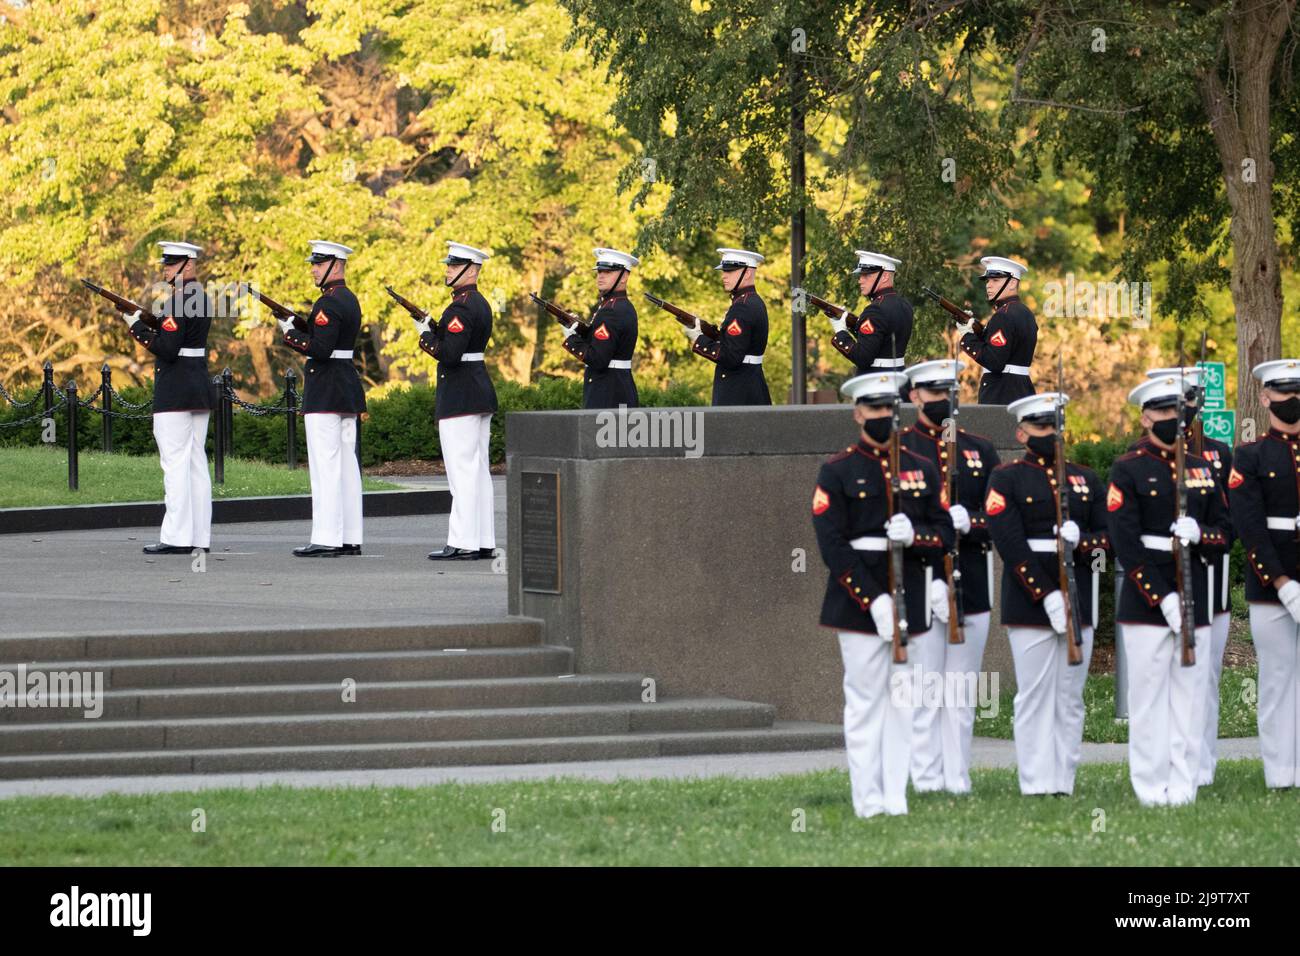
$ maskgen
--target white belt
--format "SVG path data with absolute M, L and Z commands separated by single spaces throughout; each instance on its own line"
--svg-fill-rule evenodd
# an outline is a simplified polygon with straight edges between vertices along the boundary
M 181 348 L 178 353 L 179 357 L 200 358 L 204 358 L 206 355 L 206 350 L 202 348 Z
M 609 363 L 608 367 L 614 369 L 631 370 L 631 360 L 624 360 L 612 359 Z
M 481 352 L 475 353 L 466 353 L 462 355 L 460 360 L 463 362 L 479 362 L 484 361 L 484 357 L 485 353 Z
M 1026 376 L 1030 375 L 1030 368 L 1026 366 L 1012 365 L 1009 364 L 1004 366 L 1003 371 L 1004 374 L 1013 374 Z
M 888 550 L 889 543 L 888 538 L 879 536 L 864 536 L 850 540 L 850 544 L 853 549 L 861 551 L 877 551 L 882 552 Z
M 744 364 L 762 365 L 764 354 L 760 354 L 758 355 L 745 355 L 743 359 Z
M 1297 528 L 1297 520 L 1295 517 L 1279 516 L 1269 516 L 1267 519 L 1267 526 L 1269 530 L 1290 531 L 1295 531 Z
M 872 361 L 872 368 L 890 368 L 895 369 L 905 367 L 906 362 L 905 358 L 878 358 Z
M 353 350 L 333 350 L 329 357 L 330 359 L 349 360 L 353 359 Z
M 1173 539 L 1167 536 L 1147 535 L 1145 534 L 1141 536 L 1141 542 L 1143 546 L 1149 549 L 1169 552 L 1173 552 Z
M 1031 538 L 1026 540 L 1032 552 L 1053 553 L 1057 552 L 1057 539 L 1053 538 L 1044 539 L 1040 538 Z

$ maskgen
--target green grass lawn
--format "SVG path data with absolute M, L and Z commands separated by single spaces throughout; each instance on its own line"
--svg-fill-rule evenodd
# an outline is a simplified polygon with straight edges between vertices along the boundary
M 1267 791 L 1259 761 L 1220 762 L 1215 786 L 1202 789 L 1194 806 L 1169 809 L 1141 808 L 1133 797 L 1125 764 L 1084 766 L 1073 797 L 1021 797 L 1014 770 L 975 771 L 973 795 L 962 797 L 934 794 L 911 797 L 908 817 L 859 820 L 852 814 L 847 773 L 834 771 L 761 779 L 643 780 L 600 783 L 573 779 L 392 789 L 264 789 L 87 798 L 17 798 L 0 801 L 0 859 L 12 865 L 319 865 L 343 864 L 568 865 L 984 865 L 1294 865 L 1300 863 L 1300 791 Z M 206 832 L 191 832 L 196 807 L 206 813 Z M 794 831 L 801 810 L 805 832 Z
M 1225 668 L 1220 684 L 1220 737 L 1248 737 L 1258 734 L 1256 701 L 1257 689 L 1257 667 Z M 1098 675 L 1090 674 L 1086 680 L 1084 692 L 1085 708 L 1084 740 L 1092 742 L 1128 742 L 1128 722 L 1115 722 L 1115 678 L 1113 674 Z M 1014 693 L 1002 688 L 997 715 L 985 718 L 977 715 L 974 732 L 977 736 L 1012 739 L 1012 726 Z
M 161 501 L 163 497 L 162 473 L 156 457 L 83 452 L 79 457 L 79 491 L 73 492 L 67 488 L 67 449 L 47 447 L 0 448 L 0 508 L 143 501 Z M 213 484 L 214 498 L 310 494 L 309 474 L 305 466 L 291 472 L 286 466 L 248 460 L 227 458 L 225 465 L 225 485 Z M 400 486 L 370 478 L 363 478 L 364 490 L 391 490 Z

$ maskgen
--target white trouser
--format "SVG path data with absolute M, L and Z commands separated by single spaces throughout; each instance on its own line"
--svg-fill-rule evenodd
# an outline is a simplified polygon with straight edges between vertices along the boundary
M 330 547 L 338 547 L 345 543 L 358 545 L 362 544 L 362 493 L 360 467 L 356 455 L 356 414 L 308 413 L 304 417 L 312 495 L 312 527 L 310 543 Z
M 912 718 L 910 704 L 905 694 L 901 697 L 891 692 L 895 682 L 907 680 L 907 665 L 893 665 L 891 642 L 875 635 L 840 631 L 839 638 L 844 668 L 844 715 L 845 737 L 854 811 L 858 817 L 871 817 L 882 813 L 905 814 Z
M 205 446 L 209 417 L 209 411 L 154 412 L 153 430 L 164 475 L 165 514 L 160 533 L 160 543 L 183 547 L 210 547 L 210 532 L 212 509 L 212 491 Z
M 943 673 L 947 638 L 946 627 L 934 618 L 928 630 L 910 635 L 907 647 L 909 660 L 909 685 L 915 694 L 920 690 L 920 697 L 913 697 L 913 726 L 910 775 L 913 786 L 918 793 L 942 790 L 945 785 L 943 740 L 941 719 L 942 701 L 941 689 L 936 693 L 933 682 L 938 678 L 930 678 L 930 690 L 926 691 L 926 675 Z
M 991 611 L 965 615 L 964 640 L 963 644 L 951 644 L 948 639 L 947 625 L 939 623 L 939 634 L 943 655 L 944 696 L 939 715 L 943 788 L 951 793 L 966 793 L 970 791 L 970 753 L 982 662 L 990 624 Z
M 1266 786 L 1272 788 L 1300 786 L 1300 643 L 1300 629 L 1281 604 L 1252 603 L 1250 607 L 1250 624 L 1258 660 L 1258 723 Z
M 1212 617 L 1211 628 L 1210 657 L 1207 676 L 1206 719 L 1201 763 L 1198 778 L 1198 785 L 1209 785 L 1213 783 L 1217 762 L 1217 753 L 1220 697 L 1220 682 L 1229 630 L 1230 616 L 1229 612 L 1221 612 Z
M 447 544 L 456 548 L 474 550 L 495 548 L 493 487 L 489 468 L 490 454 L 490 414 L 460 416 L 439 420 L 438 426 L 442 455 L 453 500 Z
M 1181 664 L 1182 639 L 1164 625 L 1124 624 L 1125 653 L 1129 669 L 1129 753 L 1131 782 L 1139 802 L 1147 806 L 1176 805 L 1194 802 L 1203 747 L 1206 691 L 1211 639 L 1210 626 L 1195 629 L 1195 666 L 1185 667 Z
M 1067 639 L 1048 628 L 1010 626 L 1008 630 L 1018 690 L 1014 700 L 1013 731 L 1021 794 L 1072 794 L 1081 751 L 1085 712 L 1083 693 L 1093 646 L 1094 628 L 1083 627 L 1082 664 L 1071 666 L 1068 662 Z

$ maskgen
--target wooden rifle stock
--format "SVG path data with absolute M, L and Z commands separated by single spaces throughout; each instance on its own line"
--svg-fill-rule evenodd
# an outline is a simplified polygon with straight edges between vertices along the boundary
M 689 327 L 698 322 L 702 333 L 706 338 L 717 340 L 720 334 L 719 329 L 715 325 L 671 304 L 664 300 L 649 293 L 643 293 L 646 299 L 675 317 L 685 326 Z
M 974 318 L 971 312 L 960 307 L 953 302 L 929 287 L 923 287 L 923 293 L 932 299 L 942 308 L 950 314 L 958 324 L 964 324 L 968 321 L 973 322 L 973 329 L 976 335 L 982 337 L 984 333 L 984 326 L 982 322 Z
M 530 298 L 537 304 L 541 306 L 549 313 L 556 318 L 559 323 L 564 326 L 577 325 L 580 331 L 584 331 L 589 328 L 589 324 L 576 314 L 563 309 L 533 293 L 529 293 Z
M 401 306 L 407 311 L 418 324 L 429 318 L 428 313 L 421 309 L 412 302 L 399 294 L 390 286 L 385 286 L 386 292 Z
M 825 315 L 832 319 L 838 319 L 842 317 L 852 328 L 856 329 L 859 323 L 859 317 L 844 307 L 839 306 L 814 294 L 805 292 L 807 300 L 822 311 Z
M 1177 588 L 1180 598 L 1182 625 L 1181 666 L 1188 667 L 1195 666 L 1195 615 L 1191 549 L 1187 541 L 1175 536 L 1173 543 L 1175 556 Z M 1180 342 L 1180 378 L 1178 398 L 1176 408 L 1178 427 L 1175 450 L 1178 508 L 1177 517 L 1182 518 L 1188 514 L 1188 496 L 1185 467 L 1186 443 L 1184 418 L 1185 400 L 1181 371 L 1182 363 L 1182 351 Z
M 113 304 L 120 312 L 128 315 L 140 312 L 140 318 L 148 327 L 156 331 L 160 328 L 160 318 L 131 300 L 121 296 L 83 277 L 81 282 L 85 287 Z
M 249 293 L 267 307 L 277 320 L 292 319 L 294 327 L 301 332 L 307 332 L 309 328 L 305 317 L 296 314 L 290 309 L 268 296 L 264 294 L 254 287 L 249 286 Z
M 906 611 L 904 550 L 902 542 L 889 539 L 889 586 L 893 601 L 893 616 L 892 659 L 895 664 L 907 663 L 908 624 Z M 901 395 L 895 394 L 892 408 L 892 429 L 889 448 L 890 480 L 887 486 L 890 517 L 901 512 L 901 492 L 899 472 L 900 465 L 901 417 L 900 413 Z
M 1060 533 L 1064 522 L 1069 519 L 1069 486 L 1065 457 L 1063 406 L 1057 397 L 1055 451 L 1056 492 L 1054 496 L 1057 532 L 1058 573 L 1058 586 L 1065 600 L 1066 622 L 1067 664 L 1071 666 L 1081 665 L 1083 661 L 1082 648 L 1083 641 L 1077 581 L 1073 546 L 1067 545 Z M 1063 357 L 1058 354 L 1058 396 L 1063 393 Z
M 954 529 L 953 547 L 945 553 L 944 568 L 948 585 L 948 639 L 950 644 L 965 644 L 964 625 L 963 578 L 960 563 L 961 534 Z M 959 472 L 957 438 L 957 423 L 959 412 L 959 397 L 955 382 L 949 389 L 951 409 L 951 422 L 945 422 L 941 425 L 948 433 L 945 479 L 949 507 L 958 503 Z

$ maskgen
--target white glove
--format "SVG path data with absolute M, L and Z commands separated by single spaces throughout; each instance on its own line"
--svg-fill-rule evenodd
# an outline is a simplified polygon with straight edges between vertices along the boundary
M 1295 522 L 1297 530 L 1298 529 L 1300 529 L 1300 515 L 1298 515 Z
M 1074 520 L 1067 520 L 1059 528 L 1059 535 L 1069 547 L 1073 548 L 1077 545 L 1081 537 L 1081 530 Z
M 685 333 L 693 346 L 702 333 L 698 318 L 697 318 L 692 325 L 683 327 Z
M 883 593 L 869 603 L 869 611 L 876 628 L 877 633 L 882 637 L 892 640 L 894 624 L 893 619 L 894 604 L 891 596 Z
M 1181 636 L 1182 628 L 1182 613 L 1180 597 L 1177 592 L 1171 592 L 1160 601 L 1160 608 L 1169 627 L 1176 637 Z
M 1290 580 L 1278 589 L 1278 598 L 1296 622 L 1300 624 L 1300 582 Z
M 845 317 L 847 313 L 847 308 L 836 318 L 831 318 L 830 323 L 835 334 L 847 331 L 847 322 Z
M 1198 544 L 1201 539 L 1201 530 L 1197 521 L 1189 516 L 1179 517 L 1169 529 L 1174 536 L 1187 541 L 1192 544 Z
M 414 323 L 421 335 L 425 334 L 430 332 L 432 323 L 431 317 L 429 313 L 425 313 L 422 320 Z
M 137 310 L 136 312 L 128 314 L 129 313 L 121 313 L 121 317 L 126 324 L 128 328 L 132 327 L 134 323 L 142 318 L 142 310 Z
M 968 333 L 973 332 L 974 322 L 974 316 L 967 312 L 967 321 L 958 325 L 956 331 L 959 336 L 963 336 Z
M 971 528 L 971 522 L 968 510 L 963 506 L 959 504 L 955 504 L 949 507 L 949 513 L 956 531 L 961 534 L 967 534 Z
M 572 324 L 562 324 L 562 328 L 564 328 L 567 337 L 577 334 L 578 328 L 577 323 Z
M 947 624 L 949 620 L 948 590 L 946 582 L 942 580 L 932 580 L 930 587 L 929 600 L 932 614 L 940 623 Z
M 886 534 L 890 541 L 900 542 L 906 547 L 910 547 L 916 538 L 913 526 L 907 515 L 901 512 L 894 515 L 886 524 Z
M 284 333 L 288 333 L 294 325 L 294 316 L 289 317 L 278 321 L 280 327 Z
M 1067 628 L 1066 607 L 1064 597 L 1060 590 L 1054 590 L 1044 597 L 1043 602 L 1044 609 L 1048 616 L 1051 628 L 1058 634 L 1064 634 Z

